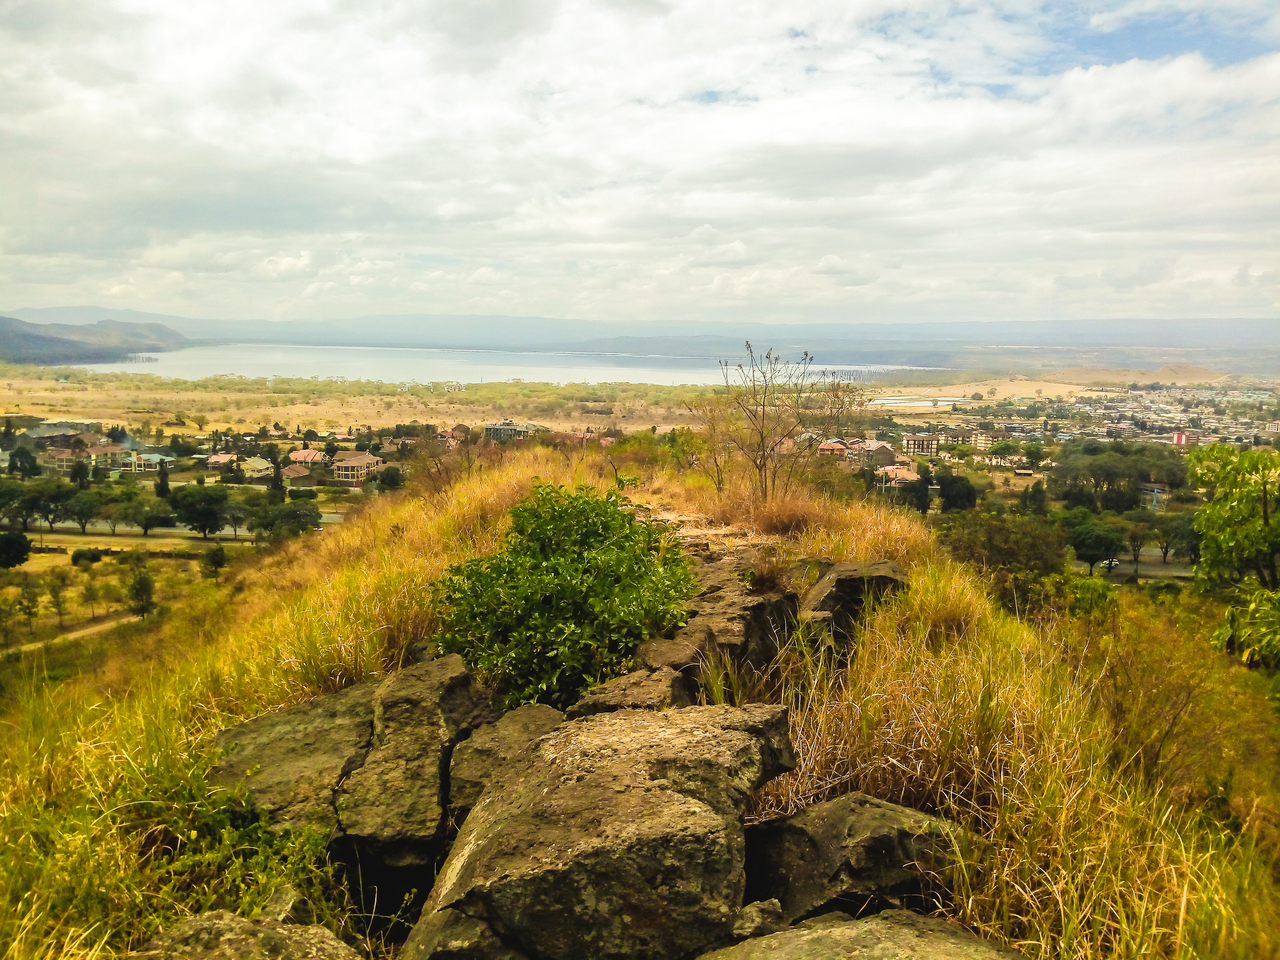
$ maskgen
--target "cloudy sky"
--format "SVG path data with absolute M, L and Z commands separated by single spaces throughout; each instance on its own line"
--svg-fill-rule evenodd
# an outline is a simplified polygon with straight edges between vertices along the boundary
M 1275 0 L 902 0 L 180 0 L 0 0 L 0 308 L 88 304 L 217 318 L 337 318 L 387 312 L 514 314 L 639 321 L 660 319 L 893 320 L 1199 316 L 1280 317 L 1280 3 Z

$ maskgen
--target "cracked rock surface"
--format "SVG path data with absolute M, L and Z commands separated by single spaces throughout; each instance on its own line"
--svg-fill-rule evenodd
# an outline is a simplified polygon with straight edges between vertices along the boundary
M 942 871 L 951 864 L 951 833 L 956 829 L 938 818 L 856 792 L 807 808 L 787 818 L 756 825 L 747 830 L 748 899 L 778 898 L 789 921 L 835 905 L 859 909 L 874 900 L 893 901 L 918 890 L 922 873 Z
M 690 619 L 669 638 L 658 637 L 641 644 L 637 651 L 637 662 L 650 670 L 672 669 L 679 672 L 695 666 L 711 651 L 716 650 L 737 661 L 762 666 L 776 654 L 779 639 L 790 629 L 798 610 L 798 596 L 793 592 L 780 590 L 761 595 L 751 594 L 743 579 L 744 566 L 738 558 L 729 557 L 704 563 L 695 570 L 701 589 L 689 602 Z
M 453 747 L 481 724 L 497 718 L 489 692 L 476 682 L 456 655 L 408 667 L 376 685 L 362 685 L 277 713 L 264 715 L 223 732 L 219 740 L 225 754 L 212 775 L 213 783 L 227 787 L 246 786 L 253 804 L 275 828 L 316 827 L 328 833 L 331 853 L 341 860 L 360 863 L 364 874 L 392 878 L 397 870 L 413 874 L 430 869 L 443 850 L 449 764 Z
M 592 957 L 674 960 L 729 940 L 739 916 L 745 884 L 742 812 L 749 793 L 793 765 L 785 707 L 757 705 L 743 708 L 697 707 L 661 712 L 623 710 L 562 724 L 536 741 L 527 755 L 494 780 L 468 816 L 441 871 L 420 922 L 401 955 L 402 960 L 451 957 L 498 958 L 520 955 L 558 960 Z

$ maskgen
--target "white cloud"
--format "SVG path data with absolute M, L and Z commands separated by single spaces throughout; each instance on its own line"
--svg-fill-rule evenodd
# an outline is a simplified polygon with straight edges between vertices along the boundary
M 246 316 L 344 316 L 359 312 L 503 310 L 515 313 L 629 319 L 692 317 L 894 318 L 1180 314 L 1274 315 L 1280 304 L 1276 284 L 1239 277 L 1275 277 L 1279 266 L 1280 53 L 1223 65 L 1198 53 L 1086 63 L 1064 56 L 1070 30 L 1115 33 L 1153 16 L 1182 15 L 1212 25 L 1276 23 L 1266 0 L 1090 0 L 1072 6 L 1017 0 L 978 3 L 803 0 L 789 5 L 721 0 L 385 0 L 352 6 L 331 0 L 27 3 L 0 7 L 0 280 L 7 306 L 90 302 L 112 290 L 141 310 Z

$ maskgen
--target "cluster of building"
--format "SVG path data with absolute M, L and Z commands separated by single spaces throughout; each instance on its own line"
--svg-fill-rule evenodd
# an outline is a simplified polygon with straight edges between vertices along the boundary
M 47 420 L 37 425 L 14 433 L 15 444 L 35 450 L 36 460 L 43 472 L 54 475 L 68 475 L 76 462 L 84 462 L 91 471 L 106 471 L 110 473 L 141 473 L 158 471 L 162 463 L 173 464 L 175 457 L 150 451 L 141 445 L 126 438 L 124 442 L 113 442 L 102 433 L 102 423 L 89 421 Z M 11 451 L 0 451 L 0 468 L 7 469 Z
M 934 457 L 938 456 L 941 440 L 937 435 L 909 434 L 903 437 L 901 450 L 890 442 L 864 438 L 830 438 L 818 444 L 816 452 L 819 456 L 837 457 L 848 463 L 851 469 L 871 468 L 876 471 L 881 485 L 898 486 L 920 479 L 913 468 L 916 457 Z
M 152 450 L 130 436 L 116 443 L 102 433 L 102 423 L 83 421 L 47 420 L 37 425 L 13 433 L 14 444 L 32 449 L 43 474 L 54 476 L 68 476 L 78 462 L 86 464 L 92 475 L 158 472 L 161 465 L 176 466 L 176 457 Z M 298 486 L 315 485 L 321 476 L 327 481 L 355 487 L 386 465 L 384 459 L 364 451 L 338 450 L 331 456 L 323 451 L 304 447 L 287 455 L 282 475 L 286 482 Z M 273 463 L 260 456 L 244 456 L 228 453 L 195 454 L 191 460 L 216 472 L 236 467 L 249 482 L 270 477 L 274 471 Z M 0 470 L 7 470 L 12 451 L 0 451 Z M 356 439 L 328 434 L 324 442 Z M 245 434 L 247 441 L 262 441 L 259 433 Z M 272 439 L 290 439 L 283 435 Z
M 1273 441 L 1280 437 L 1280 421 L 1247 417 L 1230 411 L 1248 405 L 1274 410 L 1280 399 L 1269 391 L 1243 389 L 1237 390 L 1168 387 L 1158 390 L 1132 390 L 1121 396 L 1084 393 L 1075 397 L 1072 406 L 1074 417 L 1083 424 L 1074 430 L 1074 435 L 1119 438 L 1136 438 L 1188 447 L 1203 443 L 1262 437 Z

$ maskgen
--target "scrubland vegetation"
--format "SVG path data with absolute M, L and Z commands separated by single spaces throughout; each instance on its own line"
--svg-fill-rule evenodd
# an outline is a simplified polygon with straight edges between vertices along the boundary
M 1018 568 L 1012 576 L 1050 581 L 1031 610 L 1002 589 L 1001 567 L 948 550 L 919 511 L 871 494 L 854 480 L 826 483 L 806 465 L 753 461 L 741 447 L 717 466 L 707 433 L 688 438 L 702 456 L 646 433 L 607 452 L 570 446 L 489 449 L 473 460 L 454 455 L 422 469 L 406 490 L 371 500 L 340 526 L 232 563 L 219 582 L 203 579 L 182 605 L 122 646 L 118 658 L 57 684 L 35 677 L 8 694 L 0 756 L 0 949 L 14 958 L 119 956 L 189 912 L 222 906 L 252 915 L 282 883 L 293 883 L 320 906 L 321 920 L 375 957 L 387 950 L 322 854 L 322 837 L 268 834 L 237 797 L 210 789 L 205 778 L 216 732 L 245 718 L 381 676 L 458 629 L 458 592 L 439 585 L 466 572 L 495 571 L 484 563 L 522 537 L 518 506 L 540 490 L 625 491 L 641 516 L 669 522 L 687 537 L 753 548 L 758 584 L 804 585 L 798 558 L 899 561 L 909 571 L 909 588 L 871 608 L 849 647 L 797 630 L 761 672 L 706 663 L 703 688 L 710 700 L 787 702 L 800 766 L 756 795 L 751 816 L 767 820 L 853 788 L 940 813 L 967 827 L 961 868 L 932 880 L 938 911 L 1036 958 L 1265 957 L 1280 953 L 1280 807 L 1277 723 L 1263 677 L 1208 642 L 1226 609 L 1217 595 L 1179 587 L 1116 586 L 1098 578 Z M 579 672 L 592 679 L 626 667 L 622 655 Z M 615 562 L 645 565 L 653 540 Z M 668 623 L 680 583 L 663 595 Z M 544 695 L 546 689 L 511 690 L 518 699 Z

